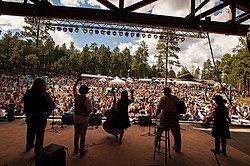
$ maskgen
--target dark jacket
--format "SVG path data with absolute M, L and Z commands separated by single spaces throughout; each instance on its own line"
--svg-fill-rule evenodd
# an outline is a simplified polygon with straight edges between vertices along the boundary
M 24 112 L 26 116 L 39 116 L 44 115 L 47 117 L 51 115 L 52 111 L 56 107 L 52 99 L 49 94 L 45 91 L 38 92 L 33 90 L 27 90 L 23 97 L 24 105 Z
M 231 137 L 229 129 L 228 120 L 227 122 L 228 116 L 228 108 L 226 106 L 222 105 L 218 105 L 215 110 L 214 115 L 214 121 L 212 131 L 212 135 L 213 137 L 217 137 L 225 139 L 227 139 L 231 138 Z

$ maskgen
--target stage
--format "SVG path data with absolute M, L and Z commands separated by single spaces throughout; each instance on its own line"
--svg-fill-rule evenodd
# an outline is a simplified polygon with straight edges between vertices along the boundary
M 151 127 L 151 135 L 148 136 L 148 127 L 143 127 L 139 125 L 133 125 L 125 131 L 124 139 L 121 145 L 116 143 L 111 135 L 107 134 L 103 129 L 102 126 L 97 127 L 89 127 L 87 134 L 87 138 L 86 143 L 88 151 L 83 157 L 78 157 L 73 159 L 73 131 L 74 127 L 71 125 L 68 126 L 54 125 L 55 130 L 51 129 L 52 125 L 48 122 L 45 134 L 45 146 L 52 144 L 64 146 L 66 151 L 66 166 L 83 166 L 126 166 L 165 165 L 164 156 L 156 154 L 156 160 L 153 159 L 154 139 L 154 127 Z M 182 151 L 179 155 L 171 148 L 171 159 L 169 159 L 167 165 L 197 166 L 198 165 L 208 166 L 217 165 L 216 160 L 210 149 L 214 147 L 214 141 L 210 134 L 210 129 L 203 129 L 198 124 L 186 123 L 181 123 L 182 143 Z M 11 122 L 8 121 L 0 122 L 0 141 L 0 165 L 13 166 L 28 166 L 35 165 L 35 162 L 33 150 L 29 152 L 24 152 L 25 148 L 25 142 L 26 126 L 22 119 L 16 119 Z M 249 146 L 250 128 L 232 128 L 231 126 L 233 140 L 228 140 L 228 156 L 218 156 L 218 159 L 222 166 L 230 165 L 244 166 L 249 165 L 250 161 Z M 171 134 L 171 147 L 173 144 L 173 139 Z

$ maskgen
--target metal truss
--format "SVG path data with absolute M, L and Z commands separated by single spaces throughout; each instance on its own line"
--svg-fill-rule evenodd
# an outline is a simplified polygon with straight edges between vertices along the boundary
M 84 21 L 72 20 L 50 19 L 40 19 L 40 24 L 49 27 L 60 27 L 75 28 L 79 29 L 80 28 L 85 29 L 106 30 L 106 31 L 131 32 L 145 34 L 150 34 L 163 35 L 163 36 L 167 35 L 183 37 L 200 38 L 207 38 L 207 34 L 204 32 L 189 31 L 185 30 L 171 29 L 166 29 L 155 27 L 146 26 L 148 27 L 141 26 L 129 25 L 111 23 Z

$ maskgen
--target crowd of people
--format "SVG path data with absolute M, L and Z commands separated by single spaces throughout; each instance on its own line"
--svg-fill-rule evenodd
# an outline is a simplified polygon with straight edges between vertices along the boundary
M 131 119 L 135 118 L 141 115 L 146 116 L 153 116 L 156 112 L 156 106 L 160 98 L 163 93 L 164 83 L 138 82 L 140 81 L 128 82 L 124 85 L 109 85 L 109 80 L 99 81 L 99 78 L 83 78 L 79 83 L 79 85 L 84 84 L 91 88 L 88 95 L 93 101 L 94 112 L 104 114 L 111 106 L 113 102 L 113 96 L 112 98 L 111 88 L 114 87 L 117 95 L 120 96 L 120 93 L 124 90 L 130 91 L 131 89 L 134 90 L 134 102 L 129 105 L 129 114 Z M 192 85 L 169 83 L 169 87 L 172 89 L 172 93 L 181 99 L 185 101 L 187 108 L 187 113 L 179 117 L 183 120 L 192 121 L 202 121 L 212 113 L 215 107 L 215 102 L 211 99 L 217 94 L 223 94 L 221 89 L 216 88 L 212 85 Z M 14 103 L 15 105 L 15 116 L 24 116 L 23 107 L 23 96 L 26 90 L 30 88 L 34 80 L 31 77 L 14 79 L 6 76 L 1 76 L 0 92 L 0 116 L 7 116 L 9 104 Z M 61 116 L 65 114 L 74 114 L 74 97 L 72 91 L 73 86 L 76 80 L 74 77 L 51 77 L 53 78 L 44 77 L 48 85 L 48 91 L 52 97 L 56 105 L 56 108 L 53 113 L 56 116 Z M 239 119 L 250 120 L 250 106 L 243 102 L 237 100 L 237 95 L 240 94 L 233 90 L 231 106 L 229 102 L 226 104 L 229 108 L 229 116 L 234 115 L 239 116 Z

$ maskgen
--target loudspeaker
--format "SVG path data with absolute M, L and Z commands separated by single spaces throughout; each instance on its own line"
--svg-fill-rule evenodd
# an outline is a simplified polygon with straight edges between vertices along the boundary
M 36 154 L 35 159 L 35 166 L 66 166 L 66 151 L 64 150 L 64 146 L 53 144 L 51 144 L 47 146 L 40 150 L 38 154 Z
M 74 114 L 64 114 L 62 117 L 62 124 L 69 125 L 73 125 L 74 123 L 74 119 L 73 118 Z
M 152 121 L 150 116 L 139 116 L 138 119 L 138 124 L 142 126 L 150 126 L 152 123 Z

